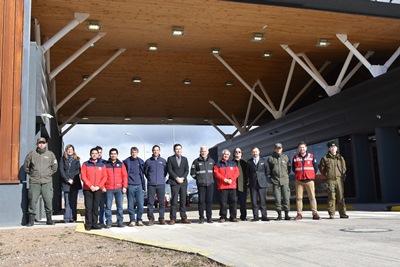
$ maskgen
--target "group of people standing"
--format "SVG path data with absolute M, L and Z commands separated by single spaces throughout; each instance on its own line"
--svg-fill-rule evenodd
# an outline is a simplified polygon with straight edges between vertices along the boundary
M 343 182 L 346 171 L 345 159 L 337 152 L 337 144 L 332 141 L 327 144 L 329 151 L 321 160 L 319 166 L 312 154 L 307 152 L 307 146 L 303 141 L 298 144 L 298 154 L 293 157 L 292 163 L 287 155 L 283 154 L 282 143 L 276 143 L 273 154 L 267 159 L 260 157 L 260 151 L 256 146 L 251 149 L 251 159 L 244 161 L 241 148 L 234 148 L 232 160 L 230 151 L 226 149 L 222 150 L 221 159 L 216 162 L 209 156 L 208 148 L 204 146 L 200 147 L 200 155 L 193 162 L 190 168 L 186 157 L 182 156 L 182 144 L 173 145 L 174 154 L 166 159 L 160 157 L 160 146 L 154 145 L 152 149 L 152 156 L 145 161 L 138 157 L 139 151 L 138 147 L 132 147 L 130 156 L 122 161 L 118 159 L 118 149 L 110 148 L 108 161 L 102 158 L 102 148 L 98 146 L 90 149 L 90 159 L 81 165 L 73 145 L 67 145 L 59 163 L 65 205 L 64 222 L 75 222 L 77 218 L 77 206 L 78 190 L 83 189 L 85 209 L 85 230 L 108 228 L 112 227 L 112 203 L 114 199 L 117 208 L 116 227 L 123 227 L 123 194 L 127 195 L 129 219 L 128 226 L 143 226 L 144 198 L 146 190 L 148 197 L 147 214 L 149 227 L 155 223 L 154 206 L 157 199 L 159 204 L 158 224 L 165 225 L 165 183 L 169 184 L 171 188 L 170 215 L 169 225 L 174 225 L 177 221 L 177 213 L 179 209 L 180 223 L 191 224 L 186 214 L 188 175 L 195 179 L 198 190 L 198 200 L 199 223 L 213 223 L 212 212 L 214 181 L 217 182 L 220 202 L 219 223 L 228 222 L 247 221 L 247 191 L 249 191 L 253 215 L 252 221 L 268 221 L 266 203 L 268 184 L 272 184 L 277 214 L 276 220 L 289 220 L 290 202 L 289 174 L 293 171 L 295 175 L 297 213 L 295 220 L 302 220 L 303 196 L 304 189 L 307 191 L 314 220 L 320 220 L 317 209 L 314 180 L 318 168 L 325 177 L 328 185 L 328 211 L 330 218 L 334 219 L 335 203 L 338 203 L 340 218 L 348 218 L 344 201 Z M 51 217 L 53 192 L 52 183 L 52 174 L 58 170 L 58 164 L 54 154 L 46 149 L 46 138 L 38 138 L 37 149 L 29 153 L 25 160 L 25 170 L 30 176 L 28 219 L 27 226 L 33 226 L 38 198 L 42 193 L 48 224 L 54 224 Z M 237 202 L 240 206 L 240 217 L 237 219 Z

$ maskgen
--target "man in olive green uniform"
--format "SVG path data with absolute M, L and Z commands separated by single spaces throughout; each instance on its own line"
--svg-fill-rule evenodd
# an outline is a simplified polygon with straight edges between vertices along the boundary
M 344 158 L 338 153 L 337 148 L 336 142 L 330 140 L 327 144 L 329 151 L 321 160 L 319 166 L 320 173 L 325 176 L 328 188 L 328 211 L 330 219 L 334 219 L 336 199 L 338 204 L 338 210 L 341 218 L 347 218 L 350 216 L 346 215 L 346 208 L 344 196 L 344 190 L 343 179 L 345 175 L 346 171 L 346 164 Z
M 37 140 L 37 148 L 29 153 L 25 158 L 24 167 L 26 173 L 30 176 L 28 196 L 29 202 L 28 210 L 29 220 L 26 226 L 33 226 L 34 224 L 37 203 L 40 195 L 41 194 L 44 200 L 46 216 L 47 219 L 46 224 L 53 225 L 52 216 L 53 209 L 52 208 L 53 191 L 52 178 L 52 174 L 56 172 L 58 167 L 57 161 L 54 153 L 46 149 L 46 139 L 42 137 Z
M 289 214 L 290 206 L 290 196 L 289 179 L 289 175 L 291 171 L 291 167 L 290 160 L 288 156 L 282 153 L 283 149 L 281 143 L 276 143 L 275 146 L 274 152 L 268 159 L 268 161 L 271 172 L 270 176 L 273 187 L 273 192 L 275 200 L 276 209 L 278 216 L 276 220 L 282 220 L 282 214 L 281 216 L 282 208 L 285 213 L 285 220 L 290 220 Z M 283 196 L 283 206 L 281 204 Z

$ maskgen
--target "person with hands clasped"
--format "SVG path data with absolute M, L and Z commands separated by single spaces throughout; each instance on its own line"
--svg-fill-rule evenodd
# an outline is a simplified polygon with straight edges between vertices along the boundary
M 81 171 L 81 179 L 83 183 L 83 189 L 85 209 L 85 230 L 90 231 L 90 229 L 101 229 L 97 222 L 99 213 L 99 205 L 100 199 L 104 185 L 107 179 L 107 174 L 104 163 L 98 161 L 99 154 L 97 148 L 92 148 L 90 151 L 90 159 L 83 163 Z
M 237 212 L 236 187 L 237 189 L 237 179 L 239 175 L 239 169 L 235 161 L 229 161 L 230 154 L 229 150 L 225 149 L 222 152 L 222 156 L 221 160 L 214 164 L 214 175 L 218 182 L 218 189 L 220 192 L 220 213 L 219 211 L 220 218 L 219 222 L 224 223 L 227 219 L 227 209 L 229 203 L 229 211 L 230 215 L 229 220 L 232 222 L 238 222 L 238 219 L 236 218 Z

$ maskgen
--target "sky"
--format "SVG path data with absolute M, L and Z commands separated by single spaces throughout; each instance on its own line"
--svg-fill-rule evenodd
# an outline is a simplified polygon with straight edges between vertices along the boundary
M 206 145 L 210 148 L 219 143 L 225 141 L 222 135 L 212 126 L 192 126 L 170 125 L 94 125 L 76 124 L 64 137 L 64 147 L 68 144 L 74 145 L 76 152 L 81 159 L 81 163 L 89 159 L 89 155 L 90 149 L 98 145 L 103 146 L 103 158 L 108 159 L 109 150 L 112 148 L 117 148 L 119 152 L 119 159 L 123 160 L 130 156 L 130 149 L 133 145 L 139 148 L 139 157 L 145 160 L 151 156 L 151 149 L 153 145 L 159 145 L 161 149 L 161 156 L 166 159 L 173 154 L 173 144 L 178 143 L 182 145 L 182 155 L 188 158 L 189 166 L 199 155 L 200 146 Z M 234 132 L 235 128 L 231 126 L 221 126 L 220 129 L 225 133 L 230 134 Z M 66 125 L 63 130 L 67 129 L 70 125 Z

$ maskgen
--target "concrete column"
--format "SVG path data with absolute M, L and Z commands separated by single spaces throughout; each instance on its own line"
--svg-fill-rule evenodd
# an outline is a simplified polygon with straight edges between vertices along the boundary
M 355 134 L 351 136 L 351 145 L 352 149 L 354 174 L 355 184 L 355 188 L 357 197 L 356 198 L 358 202 L 363 203 L 373 202 L 376 201 L 375 186 L 374 186 L 372 165 L 368 140 L 368 135 L 364 134 Z
M 379 167 L 379 171 L 382 195 L 382 202 L 396 202 L 400 201 L 400 172 L 398 166 L 399 165 L 400 151 L 399 139 L 397 127 L 391 127 L 385 128 L 375 128 L 377 150 L 377 154 Z

